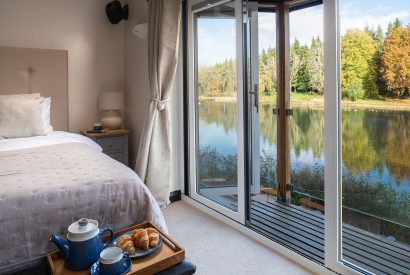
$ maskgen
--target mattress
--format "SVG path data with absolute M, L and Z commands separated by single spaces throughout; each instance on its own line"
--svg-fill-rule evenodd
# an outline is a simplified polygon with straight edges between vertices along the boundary
M 91 140 L 79 135 L 62 132 L 56 132 L 48 136 L 38 137 L 0 140 L 0 272 L 9 266 L 44 256 L 48 252 L 56 249 L 55 245 L 48 242 L 51 233 L 66 236 L 68 225 L 82 217 L 97 219 L 100 225 L 108 225 L 117 230 L 149 220 L 166 232 L 167 228 L 161 211 L 152 195 L 133 170 L 103 154 L 99 146 Z

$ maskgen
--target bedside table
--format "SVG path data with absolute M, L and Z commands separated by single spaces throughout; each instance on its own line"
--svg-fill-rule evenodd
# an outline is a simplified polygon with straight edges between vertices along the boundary
M 103 133 L 87 133 L 86 130 L 81 131 L 82 135 L 86 136 L 94 141 L 102 147 L 104 153 L 108 155 L 112 158 L 128 166 L 129 166 L 128 157 L 128 138 L 129 130 L 125 129 L 118 129 L 116 130 L 107 130 Z

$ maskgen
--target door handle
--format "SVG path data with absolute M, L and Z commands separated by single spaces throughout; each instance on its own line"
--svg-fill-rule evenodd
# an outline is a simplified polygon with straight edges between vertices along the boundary
M 252 92 L 250 92 L 254 97 L 254 107 L 256 108 L 256 112 L 259 113 L 259 97 L 258 84 L 254 84 L 254 88 Z

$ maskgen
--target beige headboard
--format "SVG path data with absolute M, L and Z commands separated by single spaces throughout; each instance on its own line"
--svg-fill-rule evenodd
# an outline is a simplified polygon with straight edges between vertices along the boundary
M 55 130 L 68 131 L 68 52 L 63 50 L 34 49 L 26 48 L 0 47 L 0 94 L 4 95 L 11 94 L 34 93 L 39 93 L 43 96 L 52 98 L 51 113 L 51 124 Z

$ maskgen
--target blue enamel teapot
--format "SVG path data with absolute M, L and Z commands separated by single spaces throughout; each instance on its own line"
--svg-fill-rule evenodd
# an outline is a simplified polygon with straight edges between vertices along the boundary
M 98 228 L 98 221 L 91 219 L 82 218 L 78 221 L 71 224 L 68 228 L 67 240 L 55 235 L 51 235 L 50 242 L 53 242 L 59 249 L 62 253 L 65 261 L 65 265 L 68 269 L 75 270 L 79 270 L 88 268 L 99 259 L 99 255 L 103 249 L 112 243 L 113 239 L 113 232 L 111 228 L 107 227 Z M 103 233 L 110 232 L 110 238 L 107 243 L 103 243 L 102 239 Z

